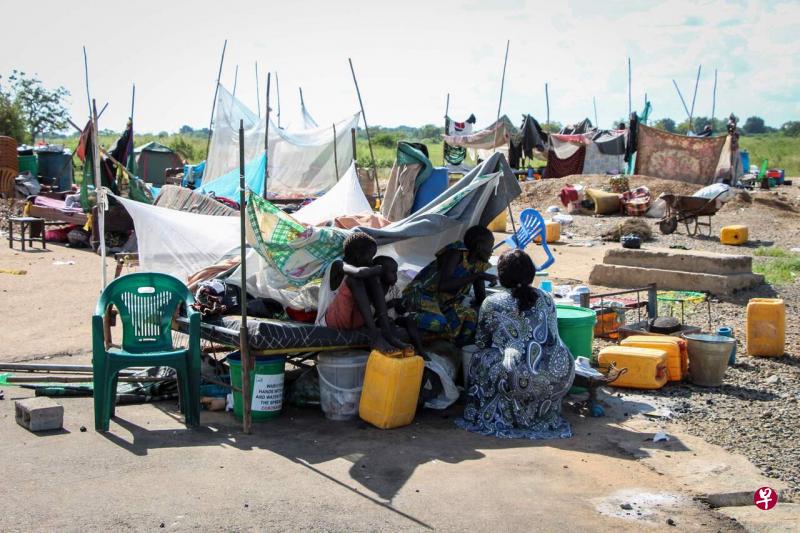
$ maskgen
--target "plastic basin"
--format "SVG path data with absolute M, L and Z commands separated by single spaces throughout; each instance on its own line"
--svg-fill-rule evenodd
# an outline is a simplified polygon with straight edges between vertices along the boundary
M 683 336 L 687 340 L 689 361 L 689 372 L 692 383 L 700 386 L 714 387 L 721 386 L 735 340 L 731 338 L 718 335 L 700 334 L 687 334 Z

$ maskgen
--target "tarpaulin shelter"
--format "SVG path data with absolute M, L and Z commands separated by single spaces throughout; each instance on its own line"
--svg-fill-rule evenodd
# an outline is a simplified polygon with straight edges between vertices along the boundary
M 730 167 L 730 152 L 723 153 L 727 137 L 692 137 L 670 133 L 646 126 L 640 123 L 638 127 L 635 168 L 635 173 L 660 178 L 680 181 L 702 185 L 712 184 L 717 178 L 717 170 L 720 165 Z
M 426 155 L 412 143 L 400 141 L 397 145 L 396 158 L 391 171 L 381 206 L 381 214 L 389 220 L 394 221 L 404 218 L 410 213 L 415 199 L 416 192 L 421 184 L 430 176 L 433 169 L 432 163 Z
M 444 140 L 446 143 L 452 146 L 478 150 L 479 149 L 485 149 L 490 150 L 502 146 L 507 145 L 512 135 L 518 131 L 509 118 L 504 114 L 501 118 L 486 128 L 478 131 L 461 134 L 445 135 Z
M 168 147 L 156 142 L 151 142 L 134 149 L 136 175 L 146 182 L 151 184 L 156 187 L 162 187 L 165 183 L 166 169 L 171 168 L 183 168 L 183 162 L 179 156 L 175 151 Z
M 337 181 L 336 168 L 337 162 L 340 176 L 349 166 L 353 159 L 353 150 L 351 130 L 357 127 L 360 113 L 355 113 L 331 126 L 306 130 L 288 131 L 279 127 L 270 120 L 267 161 L 269 178 L 265 186 L 269 197 L 310 197 L 319 196 L 331 188 Z M 239 165 L 238 134 L 240 119 L 244 124 L 244 146 L 245 160 L 249 166 L 264 154 L 267 117 L 260 118 L 220 85 L 215 109 L 213 130 L 203 182 L 203 187 L 221 178 L 228 180 L 234 171 L 237 183 Z M 335 142 L 333 131 L 335 125 L 336 135 Z M 257 190 L 260 195 L 264 190 Z

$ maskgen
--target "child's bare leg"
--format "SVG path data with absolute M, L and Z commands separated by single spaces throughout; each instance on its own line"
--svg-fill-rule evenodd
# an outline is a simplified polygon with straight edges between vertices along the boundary
M 365 325 L 370 330 L 371 348 L 377 349 L 384 352 L 390 352 L 396 349 L 395 344 L 387 339 L 383 331 L 377 327 L 373 314 L 364 280 L 355 278 L 350 276 L 346 276 L 344 281 L 348 286 L 352 294 L 357 309 L 364 319 Z

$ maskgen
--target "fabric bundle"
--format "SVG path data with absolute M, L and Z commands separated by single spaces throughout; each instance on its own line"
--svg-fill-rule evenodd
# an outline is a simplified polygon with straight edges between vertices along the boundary
M 635 189 L 622 193 L 621 201 L 625 214 L 629 216 L 644 216 L 651 204 L 651 195 L 649 190 L 646 186 L 642 186 Z

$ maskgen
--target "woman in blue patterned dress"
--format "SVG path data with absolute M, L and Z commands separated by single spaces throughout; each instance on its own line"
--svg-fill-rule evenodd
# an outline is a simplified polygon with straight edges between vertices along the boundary
M 457 420 L 459 426 L 470 431 L 503 438 L 547 439 L 572 437 L 570 425 L 561 415 L 561 402 L 573 383 L 574 363 L 569 351 L 559 337 L 555 305 L 550 295 L 531 286 L 535 273 L 533 262 L 522 250 L 512 250 L 504 253 L 497 264 L 500 284 L 510 290 L 488 296 L 481 306 L 476 337 L 476 343 L 479 349 L 473 356 L 469 370 L 467 387 L 468 397 L 463 419 Z

